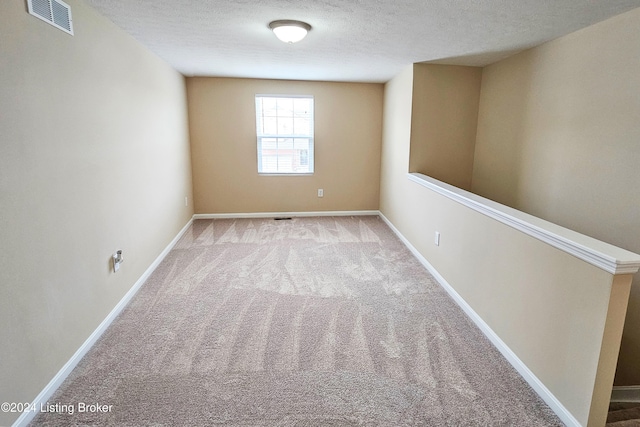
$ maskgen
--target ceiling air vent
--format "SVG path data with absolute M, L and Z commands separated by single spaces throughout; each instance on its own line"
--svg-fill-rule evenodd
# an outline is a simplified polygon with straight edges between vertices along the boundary
M 27 0 L 28 8 L 30 14 L 52 25 L 61 30 L 73 35 L 73 30 L 70 6 L 60 0 Z

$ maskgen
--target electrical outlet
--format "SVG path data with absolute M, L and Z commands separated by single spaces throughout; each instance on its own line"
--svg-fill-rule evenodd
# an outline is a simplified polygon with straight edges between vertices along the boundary
M 318 189 L 317 191 L 318 197 L 321 197 L 319 198 L 323 197 L 323 189 Z
M 188 206 L 188 197 L 185 197 L 184 201 L 185 203 L 185 207 Z
M 436 246 L 439 246 L 440 242 L 440 232 L 436 231 L 435 234 L 434 242 Z

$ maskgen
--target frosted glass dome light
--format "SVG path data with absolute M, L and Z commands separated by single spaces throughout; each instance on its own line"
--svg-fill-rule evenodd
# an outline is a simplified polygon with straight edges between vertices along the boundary
M 301 21 L 287 20 L 278 20 L 270 23 L 269 28 L 273 31 L 277 38 L 286 43 L 290 43 L 290 44 L 298 42 L 304 38 L 311 29 L 310 25 Z

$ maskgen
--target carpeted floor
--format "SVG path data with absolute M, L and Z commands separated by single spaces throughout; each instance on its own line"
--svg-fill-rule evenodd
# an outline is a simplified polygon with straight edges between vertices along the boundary
M 617 403 L 612 402 L 610 405 L 607 420 L 606 427 L 640 427 L 640 403 L 635 402 L 633 403 Z
M 73 406 L 74 414 L 53 412 L 39 414 L 31 425 L 280 426 L 556 426 L 563 424 L 519 376 L 382 221 L 377 217 L 321 217 L 276 221 L 272 219 L 197 220 L 129 304 L 48 403 Z M 112 406 L 103 412 L 79 412 L 79 402 Z

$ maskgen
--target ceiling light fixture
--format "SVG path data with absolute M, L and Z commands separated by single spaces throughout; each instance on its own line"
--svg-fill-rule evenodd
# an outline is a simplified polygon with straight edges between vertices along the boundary
M 292 20 L 277 20 L 269 23 L 268 27 L 273 31 L 277 38 L 286 43 L 292 44 L 301 41 L 311 29 L 310 25 L 304 22 Z

